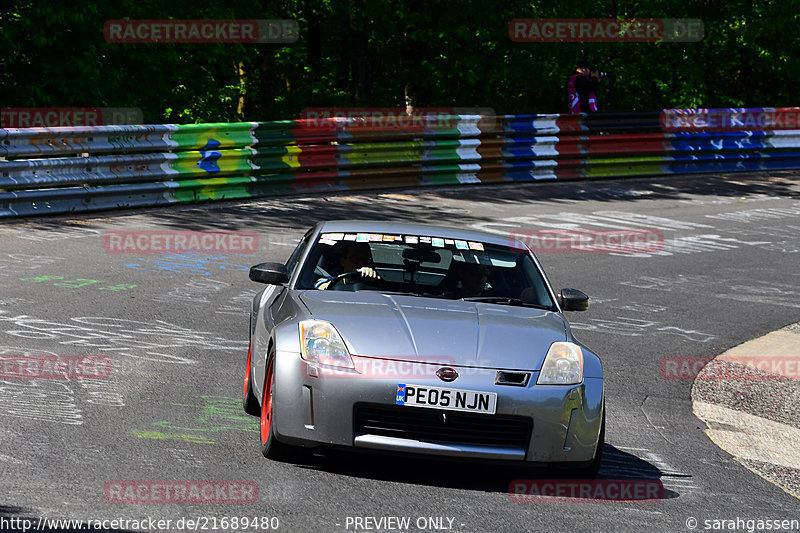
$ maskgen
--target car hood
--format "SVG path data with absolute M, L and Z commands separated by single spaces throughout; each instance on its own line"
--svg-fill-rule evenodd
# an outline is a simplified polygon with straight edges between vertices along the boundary
M 446 300 L 400 295 L 388 295 L 375 291 L 344 292 L 332 291 L 306 291 L 299 296 L 314 318 L 332 323 L 342 336 L 351 354 L 356 355 L 464 366 L 477 366 L 504 369 L 539 370 L 549 347 L 553 342 L 566 340 L 566 322 L 560 314 L 540 309 L 455 300 Z

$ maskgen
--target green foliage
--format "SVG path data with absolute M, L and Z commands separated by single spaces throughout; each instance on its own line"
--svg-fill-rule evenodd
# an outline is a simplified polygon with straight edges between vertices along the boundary
M 622 110 L 646 110 L 673 107 L 798 106 L 796 84 L 800 77 L 800 62 L 791 60 L 800 54 L 800 13 L 795 2 L 783 0 L 565 0 L 558 1 L 429 0 L 227 0 L 223 2 L 120 0 L 114 2 L 86 1 L 79 4 L 25 0 L 8 0 L 0 10 L 0 107 L 139 107 L 148 123 L 218 122 L 296 118 L 305 107 L 336 106 L 403 107 L 406 91 L 423 107 L 488 107 L 509 114 L 565 111 L 565 81 L 582 55 L 615 75 L 601 84 L 600 107 Z M 508 38 L 508 22 L 515 18 L 609 18 L 700 18 L 705 26 L 705 39 L 695 43 L 517 43 Z M 123 44 L 106 42 L 102 33 L 105 20 L 120 19 L 297 19 L 301 38 L 293 44 Z

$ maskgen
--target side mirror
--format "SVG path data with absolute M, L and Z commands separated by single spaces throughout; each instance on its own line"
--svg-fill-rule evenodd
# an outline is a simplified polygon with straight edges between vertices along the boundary
M 563 311 L 586 311 L 589 307 L 589 296 L 582 292 L 571 288 L 563 288 L 557 298 Z
M 270 285 L 281 285 L 289 282 L 289 276 L 285 265 L 281 263 L 273 263 L 269 262 L 259 264 L 251 267 L 249 273 L 249 278 L 253 281 Z

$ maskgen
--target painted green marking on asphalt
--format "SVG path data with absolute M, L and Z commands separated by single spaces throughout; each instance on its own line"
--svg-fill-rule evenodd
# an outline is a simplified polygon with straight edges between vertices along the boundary
M 240 399 L 228 397 L 208 395 L 201 395 L 202 404 L 187 404 L 173 403 L 174 406 L 200 410 L 195 422 L 188 425 L 194 425 L 198 427 L 184 427 L 170 421 L 159 421 L 152 423 L 161 431 L 146 431 L 128 432 L 140 437 L 159 439 L 176 439 L 200 443 L 215 443 L 202 436 L 192 435 L 192 433 L 222 432 L 231 431 L 256 432 L 259 430 L 259 419 L 243 413 Z M 162 430 L 170 430 L 170 433 L 163 433 Z
M 178 440 L 189 443 L 208 444 L 215 444 L 215 442 L 204 437 L 200 436 L 185 434 L 177 434 L 163 433 L 155 431 L 145 431 L 133 430 L 127 433 L 139 438 L 145 438 L 161 440 Z

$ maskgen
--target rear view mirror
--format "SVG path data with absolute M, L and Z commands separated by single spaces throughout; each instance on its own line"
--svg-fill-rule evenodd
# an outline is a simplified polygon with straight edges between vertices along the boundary
M 281 263 L 268 263 L 259 264 L 251 267 L 249 273 L 250 280 L 271 285 L 281 285 L 289 282 L 289 276 L 285 265 Z
M 441 255 L 432 249 L 426 248 L 406 248 L 402 254 L 403 258 L 413 261 L 423 263 L 421 262 L 436 264 L 441 263 Z
M 557 298 L 563 311 L 583 311 L 589 309 L 589 296 L 579 290 L 568 288 L 563 288 Z

